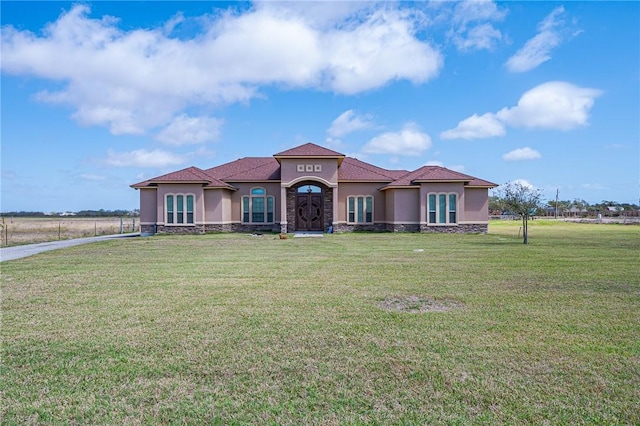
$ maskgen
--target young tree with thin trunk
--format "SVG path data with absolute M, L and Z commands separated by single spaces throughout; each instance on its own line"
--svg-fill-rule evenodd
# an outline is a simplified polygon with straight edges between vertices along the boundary
M 536 209 L 541 206 L 542 190 L 534 188 L 516 181 L 511 181 L 499 187 L 497 192 L 500 200 L 506 208 L 516 214 L 521 216 L 522 220 L 523 238 L 523 243 L 528 245 L 528 223 L 530 216 L 534 214 Z

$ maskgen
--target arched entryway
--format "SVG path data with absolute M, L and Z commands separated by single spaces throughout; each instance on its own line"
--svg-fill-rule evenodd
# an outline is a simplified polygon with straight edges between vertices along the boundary
M 324 231 L 324 226 L 325 215 L 324 208 L 324 191 L 322 187 L 311 183 L 306 183 L 297 187 L 295 194 L 295 231 Z

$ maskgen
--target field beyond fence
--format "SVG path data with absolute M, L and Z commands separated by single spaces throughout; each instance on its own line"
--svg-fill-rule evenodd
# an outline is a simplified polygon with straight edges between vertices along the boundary
M 125 218 L 115 217 L 82 218 L 58 217 L 36 218 L 14 217 L 2 217 L 0 245 L 2 247 L 62 240 L 123 233 L 139 232 L 139 221 L 137 217 L 129 217 Z

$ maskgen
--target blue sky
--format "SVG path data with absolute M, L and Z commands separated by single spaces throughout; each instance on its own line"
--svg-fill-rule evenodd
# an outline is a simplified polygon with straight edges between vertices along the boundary
M 57 211 L 91 209 L 137 209 L 138 194 L 129 184 L 192 165 L 207 168 L 245 156 L 267 156 L 310 141 L 382 167 L 411 170 L 432 163 L 498 183 L 521 180 L 544 190 L 545 199 L 553 199 L 558 189 L 561 199 L 609 200 L 638 203 L 640 179 L 640 3 L 636 2 L 327 2 L 20 2 L 2 1 L 1 115 L 2 195 L 0 210 Z

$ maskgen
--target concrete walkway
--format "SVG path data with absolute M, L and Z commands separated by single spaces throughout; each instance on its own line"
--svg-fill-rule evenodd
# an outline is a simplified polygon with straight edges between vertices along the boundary
M 316 237 L 323 237 L 323 232 L 319 231 L 318 232 L 312 231 L 296 231 L 294 234 L 294 238 Z
M 120 234 L 94 237 L 55 241 L 42 243 L 0 248 L 0 262 L 1 262 L 23 258 L 44 252 L 59 249 L 111 239 L 134 237 L 140 236 L 140 233 L 130 233 L 126 234 Z

